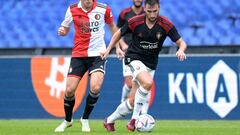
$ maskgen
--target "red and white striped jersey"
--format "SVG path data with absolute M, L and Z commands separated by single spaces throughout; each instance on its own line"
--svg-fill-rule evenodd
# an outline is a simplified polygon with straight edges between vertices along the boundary
M 82 7 L 81 2 L 77 3 L 79 4 L 74 4 L 69 7 L 66 13 L 65 18 L 61 25 L 65 27 L 70 27 L 73 21 L 75 30 L 74 39 L 74 46 L 72 52 L 72 57 L 85 57 L 100 56 L 100 52 L 105 50 L 106 49 L 106 45 L 104 39 L 104 35 L 105 33 L 104 28 L 105 24 L 109 24 L 113 23 L 113 16 L 110 7 L 105 4 L 99 3 L 94 0 L 93 8 L 89 11 L 85 11 Z

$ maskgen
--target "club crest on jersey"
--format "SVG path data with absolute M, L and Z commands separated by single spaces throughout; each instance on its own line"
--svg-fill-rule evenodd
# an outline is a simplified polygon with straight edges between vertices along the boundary
M 158 40 L 160 39 L 162 35 L 161 34 L 160 32 L 157 32 L 156 36 Z
M 100 14 L 96 14 L 95 17 L 96 20 L 100 20 L 101 17 Z

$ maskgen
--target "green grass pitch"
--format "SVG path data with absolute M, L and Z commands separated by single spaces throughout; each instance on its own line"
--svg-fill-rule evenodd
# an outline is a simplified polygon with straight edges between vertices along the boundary
M 69 128 L 63 133 L 54 133 L 54 129 L 61 123 L 61 120 L 0 120 L 0 135 L 58 135 L 56 134 L 63 135 L 105 135 L 109 134 L 120 135 L 134 135 L 138 134 L 157 135 L 240 135 L 240 121 L 226 121 L 222 120 L 216 121 L 209 121 L 205 120 L 201 121 L 173 120 L 158 120 L 155 124 L 154 130 L 150 133 L 128 132 L 125 127 L 127 120 L 121 120 L 116 122 L 116 131 L 113 133 L 108 133 L 103 127 L 102 120 L 90 120 L 91 132 L 89 133 L 81 133 L 81 126 L 79 120 L 75 120 L 73 126 Z

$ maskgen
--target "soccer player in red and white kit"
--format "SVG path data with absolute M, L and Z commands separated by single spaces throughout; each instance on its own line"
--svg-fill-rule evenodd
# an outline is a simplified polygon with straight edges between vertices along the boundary
M 88 71 L 90 78 L 90 88 L 89 93 L 86 99 L 86 104 L 83 115 L 80 120 L 82 124 L 82 132 L 90 132 L 89 121 L 88 123 L 89 116 L 98 100 L 100 89 L 102 85 L 104 77 L 105 69 L 105 60 L 101 59 L 100 52 L 105 51 L 106 47 L 104 39 L 104 25 L 108 24 L 109 27 L 112 34 L 118 29 L 114 23 L 112 13 L 110 7 L 105 4 L 96 2 L 96 0 L 80 0 L 79 3 L 71 5 L 67 10 L 64 21 L 62 22 L 61 26 L 58 30 L 58 34 L 61 36 L 64 36 L 68 34 L 70 27 L 73 22 L 75 30 L 74 41 L 74 46 L 72 50 L 72 56 L 67 78 L 67 82 L 66 87 L 64 101 L 65 119 L 55 130 L 55 132 L 64 132 L 65 129 L 71 126 L 73 122 L 72 118 L 73 108 L 75 103 L 75 99 L 74 95 L 77 87 L 80 81 L 84 74 Z
M 127 24 L 122 27 L 114 34 L 110 43 L 108 47 L 105 52 L 101 53 L 102 59 L 106 59 L 109 53 L 112 48 L 117 42 L 121 37 L 128 33 L 132 33 L 132 42 L 129 46 L 126 53 L 125 58 L 125 65 L 129 66 L 133 74 L 133 79 L 138 82 L 140 86 L 135 93 L 133 113 L 132 117 L 130 121 L 127 125 L 127 129 L 130 131 L 135 131 L 135 121 L 139 116 L 143 106 L 148 103 L 148 98 L 149 92 L 153 82 L 153 75 L 158 63 L 158 55 L 161 50 L 163 43 L 167 36 L 174 42 L 178 45 L 179 49 L 177 50 L 176 55 L 181 62 L 186 59 L 185 51 L 187 47 L 186 43 L 181 37 L 173 24 L 168 19 L 164 17 L 159 15 L 160 6 L 159 4 L 159 0 L 145 0 L 144 9 L 146 14 L 136 16 L 128 20 Z M 130 109 L 128 104 L 120 104 L 113 114 L 107 118 L 104 122 L 104 126 L 106 130 L 110 132 L 115 131 L 114 124 L 116 120 L 129 113 Z

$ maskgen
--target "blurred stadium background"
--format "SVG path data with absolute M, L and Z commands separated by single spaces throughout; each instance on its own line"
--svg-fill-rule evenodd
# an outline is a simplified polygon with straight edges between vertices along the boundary
M 64 17 L 67 7 L 71 4 L 76 2 L 78 0 L 63 0 L 59 1 L 51 0 L 1 0 L 0 11 L 1 16 L 0 27 L 0 49 L 16 49 L 29 48 L 27 49 L 39 48 L 43 49 L 50 48 L 72 48 L 73 29 L 68 36 L 63 38 L 59 38 L 56 33 L 57 29 Z M 237 53 L 240 51 L 235 49 L 238 48 L 240 44 L 240 3 L 236 0 L 179 0 L 161 0 L 161 9 L 160 14 L 169 18 L 176 26 L 189 46 L 206 48 L 206 46 L 215 47 L 219 47 L 228 48 L 228 46 L 233 46 L 234 50 L 229 50 Z M 107 0 L 99 0 L 99 2 L 107 3 L 112 9 L 116 21 L 118 16 L 118 15 L 122 9 L 132 5 L 132 0 L 115 0 L 111 1 Z M 111 37 L 110 33 L 107 30 L 106 35 L 106 42 L 108 43 Z M 169 39 L 164 42 L 167 47 L 172 45 L 172 43 Z M 201 53 L 207 51 L 205 48 Z
M 176 120 L 240 120 L 240 107 L 239 103 L 240 83 L 240 0 L 161 0 L 161 5 L 160 14 L 169 18 L 176 26 L 188 45 L 187 53 L 190 54 L 186 62 L 179 63 L 173 54 L 177 49 L 169 39 L 165 41 L 163 49 L 160 56 L 159 67 L 156 72 L 154 90 L 151 100 L 150 114 L 157 119 Z M 68 6 L 79 1 L 77 0 L 0 0 L 0 84 L 1 88 L 0 93 L 0 119 L 49 119 L 62 118 L 64 114 L 62 101 L 65 84 L 64 76 L 65 78 L 70 59 L 69 58 L 73 44 L 73 28 L 68 36 L 64 37 L 57 36 L 57 30 L 64 18 L 65 13 Z M 114 56 L 109 58 L 106 77 L 101 94 L 102 96 L 92 115 L 92 119 L 103 119 L 112 112 L 118 105 L 120 100 L 121 88 L 123 83 L 121 63 Z M 172 131 L 179 133 L 180 130 L 185 135 L 187 130 L 189 135 L 209 131 L 209 122 L 195 123 L 193 128 L 190 122 L 188 127 L 181 126 L 182 129 L 175 129 L 182 123 L 179 121 L 173 128 L 171 122 L 165 127 L 160 123 L 156 131 L 164 133 Z M 236 135 L 240 133 L 239 129 L 235 126 L 240 123 L 227 122 L 223 121 L 212 125 L 210 134 L 221 134 L 225 131 Z M 106 3 L 112 8 L 115 21 L 117 20 L 118 15 L 122 9 L 128 7 L 132 4 L 132 0 L 97 0 Z M 83 82 L 76 105 L 76 112 L 74 118 L 79 118 L 84 108 L 79 104 L 85 105 L 85 101 L 81 99 L 85 93 L 86 82 Z M 0 130 L 4 134 L 18 134 L 26 124 L 19 126 L 16 120 L 12 126 L 14 128 L 18 126 L 17 132 L 8 128 L 4 121 L 0 121 Z M 105 39 L 108 44 L 111 36 L 107 29 Z M 51 128 L 54 128 L 61 120 L 52 122 Z M 46 133 L 51 133 L 53 129 L 46 128 Z M 42 130 L 33 127 L 34 131 L 28 132 L 35 134 L 35 130 Z M 42 120 L 38 126 L 46 125 Z M 198 129 L 199 125 L 205 128 Z

